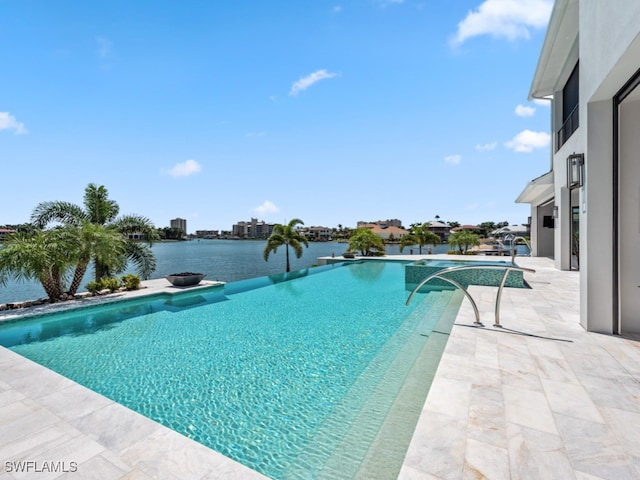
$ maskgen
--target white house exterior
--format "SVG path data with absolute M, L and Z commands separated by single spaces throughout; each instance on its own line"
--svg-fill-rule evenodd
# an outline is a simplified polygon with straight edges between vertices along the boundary
M 316 226 L 312 226 L 307 229 L 302 229 L 303 234 L 308 235 L 311 239 L 319 241 L 330 241 L 332 238 L 333 231 L 330 227 Z
M 579 261 L 581 293 L 581 323 L 589 331 L 619 334 L 640 333 L 640 86 L 640 0 L 556 0 L 530 92 L 531 98 L 549 98 L 551 102 L 552 162 L 550 171 L 530 182 L 516 201 L 531 204 L 531 236 L 534 255 L 554 257 L 556 267 L 563 270 L 575 269 L 578 257 L 572 255 L 572 232 L 579 232 Z

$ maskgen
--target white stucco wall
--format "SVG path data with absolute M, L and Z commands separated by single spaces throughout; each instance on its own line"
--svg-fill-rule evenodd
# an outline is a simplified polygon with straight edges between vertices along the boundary
M 580 58 L 588 68 L 581 69 L 580 86 L 581 100 L 596 101 L 610 99 L 623 85 L 639 67 L 637 53 L 640 49 L 638 38 L 640 31 L 640 0 L 617 0 L 610 2 L 599 0 L 581 0 L 580 5 Z
M 613 132 L 612 101 L 591 102 L 587 107 L 588 119 L 585 129 L 588 137 L 588 143 L 585 152 L 586 162 L 585 187 L 581 200 L 580 237 L 581 315 L 581 323 L 587 330 L 604 333 L 611 333 L 613 305 L 612 289 L 613 275 L 613 186 L 612 153 Z
M 611 286 L 613 281 L 612 271 L 614 266 L 612 225 L 614 196 L 613 185 L 613 116 L 612 98 L 617 93 L 640 66 L 640 2 L 636 0 L 616 0 L 614 9 L 610 3 L 599 0 L 583 0 L 580 4 L 580 54 L 581 70 L 580 87 L 581 105 L 588 101 L 587 131 L 588 142 L 585 154 L 587 158 L 586 216 L 581 227 L 581 238 L 586 240 L 583 247 L 583 255 L 587 262 L 581 262 L 581 321 L 589 331 L 609 333 L 613 332 L 613 311 L 614 293 Z

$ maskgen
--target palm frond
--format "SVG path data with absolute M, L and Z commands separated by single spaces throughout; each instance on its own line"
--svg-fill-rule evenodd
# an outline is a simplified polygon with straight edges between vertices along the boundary
M 130 214 L 121 216 L 115 219 L 112 224 L 121 233 L 126 235 L 127 234 L 140 233 L 147 242 L 150 244 L 160 239 L 153 223 L 150 219 L 141 215 Z
M 297 258 L 301 258 L 303 251 L 302 244 L 299 242 L 294 240 L 290 242 L 290 246 L 293 248 Z
M 155 270 L 156 268 L 156 259 L 148 245 L 141 243 L 127 242 L 128 259 L 133 263 L 139 276 L 144 280 L 148 279 Z
M 268 260 L 270 253 L 276 253 L 278 248 L 283 245 L 286 245 L 287 242 L 285 237 L 281 234 L 273 233 L 269 238 L 265 247 L 263 251 L 263 256 L 266 262 Z
M 43 228 L 52 222 L 57 222 L 65 224 L 79 225 L 81 222 L 89 219 L 85 211 L 79 206 L 69 202 L 55 201 L 50 201 L 46 202 L 42 202 L 36 206 L 31 215 L 31 222 L 35 224 L 38 228 Z
M 84 203 L 86 210 L 91 222 L 97 224 L 104 225 L 110 222 L 117 217 L 120 209 L 116 201 L 108 199 L 108 190 L 103 186 L 98 186 L 91 182 L 85 189 L 84 199 Z

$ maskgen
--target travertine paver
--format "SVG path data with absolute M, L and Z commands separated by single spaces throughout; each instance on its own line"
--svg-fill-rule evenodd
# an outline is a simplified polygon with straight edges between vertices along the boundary
M 518 258 L 519 265 L 536 269 L 537 273 L 524 275 L 532 289 L 504 289 L 501 307 L 502 330 L 493 329 L 495 287 L 471 287 L 470 292 L 477 301 L 485 328 L 473 328 L 473 312 L 468 302 L 463 303 L 415 432 L 400 475 L 402 479 L 510 478 L 515 479 L 640 479 L 640 344 L 636 340 L 585 332 L 579 324 L 579 273 L 555 271 L 551 260 L 542 258 Z
M 505 479 L 640 479 L 640 343 L 631 339 L 588 333 L 579 325 L 578 272 L 557 272 L 548 258 L 518 258 L 518 264 L 538 270 L 525 276 L 532 289 L 504 289 L 501 312 L 502 332 L 492 328 L 496 287 L 471 287 L 470 291 L 477 300 L 485 328 L 473 328 L 474 313 L 467 300 L 463 302 L 400 473 L 401 479 Z M 265 478 L 223 456 L 11 352 L 0 347 L 0 480 L 18 478 L 156 479 L 161 478 Z M 30 460 L 41 466 L 46 461 L 76 462 L 76 472 L 45 474 L 7 472 L 6 462 Z M 165 280 L 147 282 L 148 288 L 135 295 L 167 290 Z M 0 312 L 0 320 L 24 312 Z M 414 261 L 419 256 L 403 256 Z

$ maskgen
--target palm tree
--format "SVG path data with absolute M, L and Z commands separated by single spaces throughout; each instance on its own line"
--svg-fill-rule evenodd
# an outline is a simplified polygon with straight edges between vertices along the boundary
M 437 245 L 441 243 L 441 240 L 439 236 L 429 230 L 430 223 L 428 222 L 421 224 L 412 224 L 409 230 L 409 234 L 402 237 L 400 243 L 400 251 L 401 253 L 406 246 L 417 245 L 419 246 L 419 254 L 422 254 L 422 247 L 426 245 Z
M 377 236 L 370 228 L 358 228 L 349 240 L 349 251 L 359 251 L 364 256 L 368 256 L 376 254 L 384 254 L 385 252 L 384 243 L 381 237 Z
M 307 238 L 300 234 L 295 228 L 297 224 L 305 225 L 300 219 L 294 218 L 287 225 L 277 224 L 274 226 L 273 231 L 268 240 L 263 252 L 264 259 L 267 261 L 271 252 L 275 253 L 280 246 L 285 245 L 286 249 L 286 272 L 290 272 L 289 245 L 293 248 L 297 258 L 301 257 L 303 252 L 302 243 L 308 248 L 308 242 Z
M 26 280 L 37 280 L 41 283 L 51 302 L 57 302 L 63 294 L 74 296 L 77 291 L 92 258 L 99 260 L 103 265 L 118 266 L 126 256 L 126 240 L 114 227 L 106 227 L 85 222 L 79 226 L 70 225 L 57 227 L 47 230 L 38 230 L 34 233 L 18 233 L 10 237 L 4 247 L 0 251 L 0 286 L 12 277 L 19 281 Z M 65 287 L 71 277 L 68 289 Z
M 65 233 L 61 228 L 44 231 L 39 231 L 35 234 L 17 233 L 11 236 L 0 250 L 0 285 L 5 285 L 10 276 L 18 281 L 31 280 L 37 280 L 41 283 L 51 302 L 57 302 L 65 290 L 65 282 L 68 271 L 77 262 L 74 254 L 69 249 Z
M 111 270 L 122 270 L 127 257 L 127 241 L 114 225 L 104 226 L 84 221 L 79 227 L 67 227 L 67 242 L 72 247 L 77 259 L 72 280 L 67 293 L 74 296 L 80 286 L 92 257 L 97 262 Z
M 44 228 L 51 223 L 55 222 L 78 227 L 87 222 L 105 227 L 114 227 L 120 234 L 139 233 L 147 243 L 142 245 L 127 240 L 125 252 L 121 254 L 121 261 L 107 264 L 98 255 L 92 255 L 95 267 L 95 277 L 96 281 L 122 271 L 126 266 L 127 260 L 132 261 L 137 268 L 139 275 L 144 279 L 148 278 L 155 269 L 155 259 L 149 246 L 158 238 L 157 233 L 151 221 L 145 217 L 137 215 L 127 215 L 118 217 L 119 207 L 116 202 L 108 198 L 108 190 L 104 187 L 91 183 L 86 187 L 83 202 L 85 208 L 68 202 L 58 201 L 42 202 L 34 210 L 31 217 L 32 222 L 40 228 Z
M 462 230 L 451 234 L 448 239 L 449 246 L 455 247 L 457 246 L 461 254 L 465 254 L 471 246 L 476 246 L 480 244 L 480 239 L 478 235 L 468 231 Z

